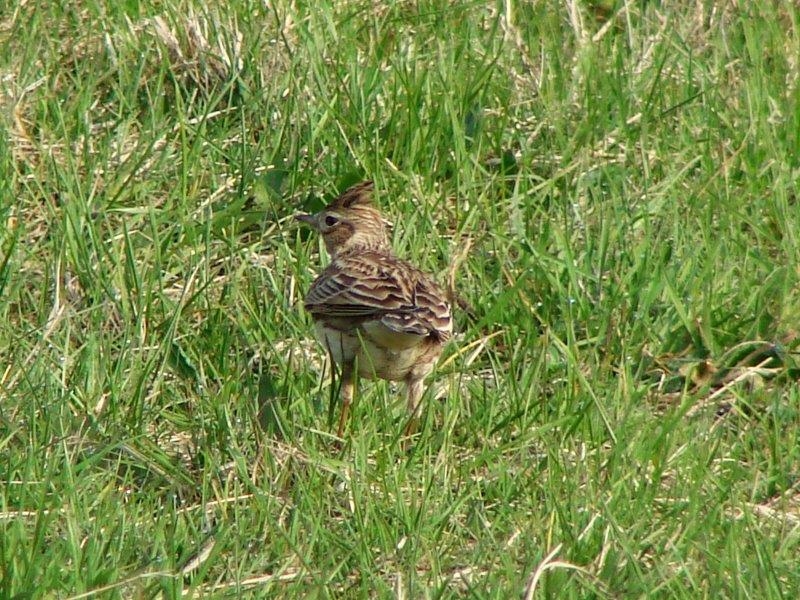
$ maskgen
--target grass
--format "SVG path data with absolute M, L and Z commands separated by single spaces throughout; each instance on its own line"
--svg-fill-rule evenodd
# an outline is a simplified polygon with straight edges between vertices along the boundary
M 7 598 L 163 597 L 792 598 L 800 595 L 800 397 L 797 365 L 800 313 L 800 125 L 798 65 L 800 11 L 786 3 L 714 5 L 694 2 L 376 3 L 231 2 L 218 10 L 195 1 L 99 3 L 19 3 L 0 9 L 0 170 L 0 596 Z M 293 223 L 292 214 L 318 206 L 365 175 L 375 180 L 400 254 L 451 280 L 475 314 L 458 313 L 458 334 L 433 378 L 421 433 L 407 449 L 401 442 L 403 402 L 389 384 L 362 382 L 343 448 L 335 443 L 325 363 L 299 302 L 319 266 L 318 241 Z

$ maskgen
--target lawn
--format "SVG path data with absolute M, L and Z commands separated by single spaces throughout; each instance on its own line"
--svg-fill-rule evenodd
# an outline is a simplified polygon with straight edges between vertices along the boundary
M 0 8 L 0 569 L 0 598 L 59 598 L 797 598 L 800 589 L 800 9 L 788 2 L 451 2 L 155 1 L 11 2 Z M 318 238 L 293 220 L 298 212 L 318 209 L 353 182 L 372 178 L 398 254 L 434 273 L 458 300 L 455 335 L 429 382 L 419 433 L 407 440 L 402 391 L 385 382 L 362 381 L 344 439 L 335 438 L 338 413 L 327 364 L 301 298 L 327 258 Z

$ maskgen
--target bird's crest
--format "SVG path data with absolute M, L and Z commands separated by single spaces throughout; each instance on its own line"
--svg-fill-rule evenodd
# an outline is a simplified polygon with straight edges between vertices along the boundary
M 374 189 L 374 185 L 372 181 L 365 181 L 352 186 L 346 190 L 332 202 L 327 208 L 335 210 L 351 208 L 357 206 L 363 206 L 374 207 L 372 196 Z

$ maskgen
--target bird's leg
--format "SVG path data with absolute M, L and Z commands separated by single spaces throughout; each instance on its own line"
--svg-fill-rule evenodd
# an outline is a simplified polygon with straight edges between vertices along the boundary
M 341 385 L 341 392 L 342 405 L 338 429 L 337 436 L 341 438 L 343 434 L 349 411 L 354 395 L 354 364 L 350 362 L 342 364 Z
M 409 415 L 409 420 L 405 429 L 405 435 L 409 436 L 415 433 L 418 425 L 419 419 L 417 414 L 422 396 L 424 391 L 424 380 L 420 378 L 410 378 L 405 381 L 407 394 L 407 408 Z

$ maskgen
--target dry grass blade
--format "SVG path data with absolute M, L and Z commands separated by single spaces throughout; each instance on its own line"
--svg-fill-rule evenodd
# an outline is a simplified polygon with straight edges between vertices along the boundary
M 153 33 L 167 51 L 167 58 L 176 73 L 187 75 L 199 88 L 207 89 L 216 84 L 230 80 L 240 71 L 243 65 L 241 56 L 243 35 L 233 19 L 222 20 L 215 12 L 200 16 L 192 8 L 186 16 L 173 18 L 173 26 L 168 25 L 166 17 L 159 15 L 150 20 Z

